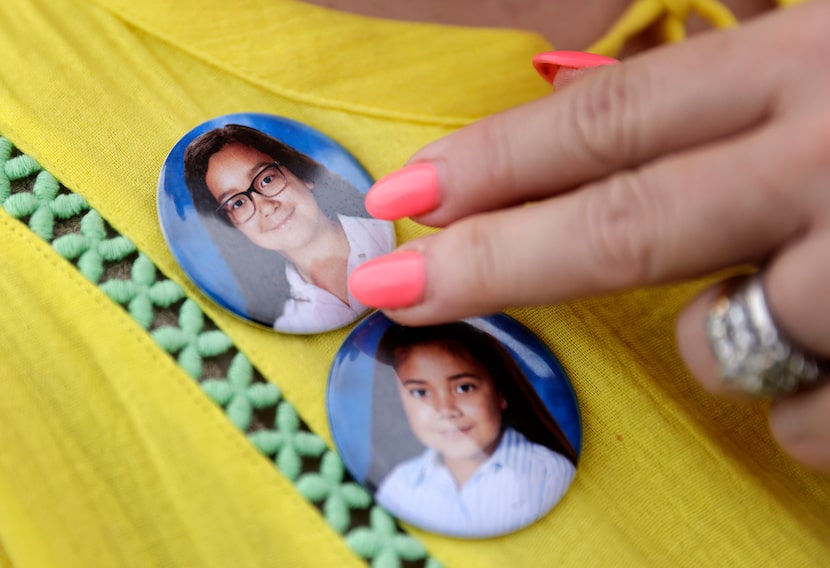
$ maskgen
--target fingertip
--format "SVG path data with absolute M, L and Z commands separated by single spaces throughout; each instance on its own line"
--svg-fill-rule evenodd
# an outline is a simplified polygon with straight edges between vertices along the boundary
M 609 57 L 590 53 L 574 51 L 551 51 L 538 54 L 532 58 L 532 64 L 541 77 L 555 88 L 559 88 L 569 83 L 582 74 L 577 72 L 602 66 L 617 64 L 619 60 Z M 563 76 L 558 80 L 556 78 L 561 75 Z
M 552 84 L 553 92 L 560 91 L 584 76 L 593 72 L 593 69 L 579 69 L 561 68 L 556 75 Z
M 822 387 L 772 400 L 769 412 L 769 424 L 771 433 L 781 448 L 796 461 L 810 468 L 830 472 L 830 384 Z M 724 381 L 706 331 L 706 321 L 711 309 L 722 295 L 725 287 L 729 285 L 727 281 L 705 290 L 687 305 L 678 317 L 676 330 L 679 351 L 688 368 L 706 390 L 714 394 L 745 402 L 758 401 L 757 397 L 731 387 Z
M 407 217 L 425 214 L 435 209 L 440 203 L 440 188 L 438 172 L 434 164 L 426 162 L 410 164 L 379 179 L 370 189 L 365 198 L 365 206 L 370 215 L 378 219 L 395 220 Z
M 720 366 L 715 355 L 706 330 L 706 321 L 715 303 L 722 294 L 726 283 L 721 283 L 701 292 L 681 312 L 677 320 L 676 333 L 678 348 L 681 356 L 690 372 L 707 391 L 716 395 L 747 402 L 758 399 L 745 392 L 731 387 L 724 381 Z
M 778 399 L 771 404 L 769 414 L 769 424 L 771 433 L 776 441 L 784 451 L 797 461 L 813 469 L 830 472 L 830 385 L 817 389 Z
M 423 257 L 420 252 L 413 250 L 395 252 L 373 259 L 361 265 L 350 274 L 348 282 L 349 290 L 353 297 L 366 306 L 382 309 L 392 309 L 405 308 L 416 304 L 423 299 L 426 286 L 426 275 Z
M 681 312 L 677 320 L 676 333 L 678 347 L 680 354 L 689 370 L 698 380 L 706 390 L 718 394 L 725 394 L 726 390 L 722 383 L 717 363 L 706 336 L 705 327 L 705 322 L 707 314 L 718 294 L 719 288 L 706 290 L 691 301 Z

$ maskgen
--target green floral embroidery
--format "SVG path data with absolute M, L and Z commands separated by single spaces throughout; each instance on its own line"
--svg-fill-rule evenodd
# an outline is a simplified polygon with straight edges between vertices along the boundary
M 195 302 L 188 299 L 182 304 L 178 321 L 178 326 L 164 326 L 153 331 L 152 335 L 156 342 L 171 354 L 178 353 L 177 361 L 186 372 L 195 379 L 199 379 L 202 374 L 203 358 L 213 356 L 220 355 L 228 351 L 233 345 L 229 337 L 219 330 L 213 330 L 203 331 L 204 325 L 204 315 Z
M 105 268 L 104 263 L 120 261 L 135 251 L 135 247 L 130 240 L 122 236 L 107 238 L 107 233 L 103 219 L 97 211 L 89 210 L 80 221 L 80 233 L 69 234 L 59 237 L 52 242 L 53 247 L 60 255 L 69 260 L 77 260 L 78 267 L 84 276 L 96 284 L 103 276 Z
M 224 408 L 228 417 L 234 425 L 242 431 L 246 431 L 251 424 L 254 410 L 266 408 L 274 405 L 279 401 L 281 393 L 277 387 L 270 383 L 253 383 L 253 369 L 248 359 L 242 353 L 237 353 L 232 362 L 228 371 L 227 379 L 209 379 L 201 383 L 202 390 L 216 403 Z
M 370 527 L 357 528 L 347 535 L 346 541 L 353 550 L 358 551 L 366 558 L 373 559 L 372 564 L 373 568 L 398 568 L 401 564 L 401 560 L 412 561 L 423 559 L 426 553 L 423 545 L 412 537 L 398 531 L 394 519 L 387 513 L 381 509 L 375 507 L 370 514 Z M 437 568 L 441 565 L 434 561 L 431 566 Z
M 155 308 L 168 308 L 184 298 L 184 292 L 179 285 L 169 280 L 157 280 L 156 269 L 152 262 L 144 254 L 139 254 L 131 268 L 131 280 L 112 279 L 102 283 L 100 287 L 111 299 L 120 304 L 126 304 L 130 314 L 143 328 L 147 329 L 153 321 Z
M 11 141 L 0 135 L 0 205 L 12 216 L 28 225 L 33 232 L 51 244 L 56 252 L 77 266 L 81 273 L 118 304 L 123 305 L 139 325 L 148 331 L 161 348 L 175 356 L 180 367 L 198 382 L 207 396 L 225 411 L 229 421 L 246 434 L 254 447 L 277 466 L 305 498 L 317 506 L 332 529 L 343 535 L 352 550 L 377 568 L 392 568 L 404 565 L 415 567 L 441 568 L 418 540 L 404 532 L 391 516 L 376 505 L 367 491 L 353 482 L 345 471 L 340 457 L 304 423 L 292 405 L 282 398 L 279 388 L 263 379 L 244 354 L 238 351 L 229 337 L 216 327 L 178 285 L 160 275 L 150 259 L 137 251 L 130 239 L 114 233 L 97 211 L 93 210 L 82 197 L 65 189 L 29 155 L 17 154 Z M 225 370 L 207 377 L 205 370 L 208 366 Z
M 347 482 L 344 478 L 345 473 L 342 462 L 339 456 L 331 451 L 323 456 L 319 473 L 302 475 L 297 483 L 298 490 L 312 502 L 324 501 L 323 510 L 329 524 L 339 532 L 347 530 L 350 520 L 350 508 L 365 509 L 371 504 L 371 497 L 367 491 L 355 483 Z
M 4 205 L 5 209 L 14 216 L 18 218 L 29 217 L 29 227 L 40 237 L 47 240 L 52 238 L 55 219 L 65 220 L 77 215 L 82 211 L 88 208 L 86 201 L 80 196 L 76 194 L 70 194 L 58 195 L 59 184 L 53 176 L 45 171 L 40 171 L 37 176 L 31 193 L 20 193 L 10 196 Z
M 303 463 L 303 458 L 318 458 L 327 450 L 327 446 L 321 438 L 309 432 L 301 430 L 301 423 L 299 417 L 291 404 L 280 404 L 277 410 L 275 422 L 276 430 L 264 429 L 251 434 L 250 440 L 259 451 L 268 456 L 275 456 L 275 462 L 282 473 L 292 481 L 296 481 L 302 471 Z
M 78 215 L 88 208 L 86 201 L 78 194 L 59 194 L 60 184 L 51 174 L 43 170 L 35 160 L 25 155 L 11 157 L 14 147 L 9 141 L 3 138 L 0 144 L 0 161 L 3 165 L 0 175 L 0 198 L 6 211 L 17 219 L 29 218 L 28 223 L 31 230 L 44 240 L 52 240 L 55 220 L 66 220 Z M 31 191 L 21 192 L 11 195 L 11 181 L 25 179 L 36 175 Z

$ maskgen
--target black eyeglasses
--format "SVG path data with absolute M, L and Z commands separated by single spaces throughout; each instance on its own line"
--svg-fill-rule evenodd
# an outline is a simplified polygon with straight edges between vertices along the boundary
M 251 219 L 256 211 L 256 207 L 251 194 L 255 192 L 266 197 L 275 197 L 287 187 L 287 179 L 279 167 L 279 163 L 275 161 L 262 169 L 254 178 L 250 186 L 246 191 L 235 194 L 226 199 L 215 211 L 224 215 L 233 223 L 237 225 L 244 223 Z

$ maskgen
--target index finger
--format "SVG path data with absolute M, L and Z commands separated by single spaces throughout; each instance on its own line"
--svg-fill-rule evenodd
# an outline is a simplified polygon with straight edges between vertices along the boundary
M 634 171 L 618 174 L 575 191 L 526 206 L 475 215 L 457 221 L 439 233 L 404 244 L 403 251 L 373 259 L 352 272 L 349 283 L 352 294 L 364 304 L 386 310 L 392 319 L 411 325 L 440 322 L 515 307 L 554 303 L 646 285 L 677 281 L 742 263 L 758 261 L 802 232 L 810 222 L 810 212 L 823 209 L 824 192 L 808 186 L 801 193 L 787 190 L 806 165 L 769 159 L 769 152 L 780 140 L 810 129 L 805 119 L 777 127 L 770 126 L 709 147 L 688 150 Z M 766 180 L 764 190 L 746 183 L 746 176 Z
M 640 165 L 661 156 L 738 133 L 763 121 L 770 113 L 772 83 L 780 79 L 780 66 L 748 65 L 765 58 L 756 42 L 745 41 L 750 34 L 773 35 L 764 45 L 775 45 L 774 35 L 782 35 L 778 26 L 765 31 L 768 21 L 751 27 L 719 33 L 655 51 L 613 66 L 596 69 L 561 92 L 479 121 L 423 148 L 410 159 L 409 166 L 378 182 L 367 197 L 367 207 L 372 214 L 389 219 L 411 216 L 426 225 L 443 226 L 469 215 L 548 197 L 605 177 L 617 171 Z

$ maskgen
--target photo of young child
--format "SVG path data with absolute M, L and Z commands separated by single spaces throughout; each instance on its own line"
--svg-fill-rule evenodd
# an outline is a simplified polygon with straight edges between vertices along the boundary
M 575 454 L 557 425 L 532 395 L 532 389 L 515 363 L 491 336 L 466 323 L 459 322 L 440 326 L 416 328 L 393 326 L 384 335 L 378 348 L 378 359 L 391 364 L 395 371 L 398 391 L 408 423 L 415 436 L 427 449 L 418 457 L 399 465 L 381 482 L 376 499 L 394 514 L 412 523 L 441 533 L 459 536 L 489 536 L 503 533 L 532 522 L 546 513 L 565 493 L 575 474 Z
M 363 482 L 375 491 L 375 499 L 395 516 L 422 529 L 460 538 L 484 538 L 513 532 L 544 516 L 564 495 L 575 476 L 578 451 L 549 411 L 520 366 L 496 337 L 472 324 L 464 321 L 424 327 L 408 327 L 390 323 L 377 339 L 368 425 L 370 452 Z M 335 431 L 335 441 L 349 442 Z M 350 391 L 356 390 L 359 379 L 351 383 Z
M 160 177 L 159 214 L 166 240 L 185 271 L 207 295 L 243 318 L 284 333 L 311 334 L 340 328 L 362 317 L 369 309 L 350 294 L 347 284 L 349 274 L 362 263 L 392 251 L 396 243 L 392 223 L 370 217 L 362 204 L 371 178 L 345 149 L 322 133 L 282 117 L 248 113 L 213 118 L 188 132 L 170 152 Z

